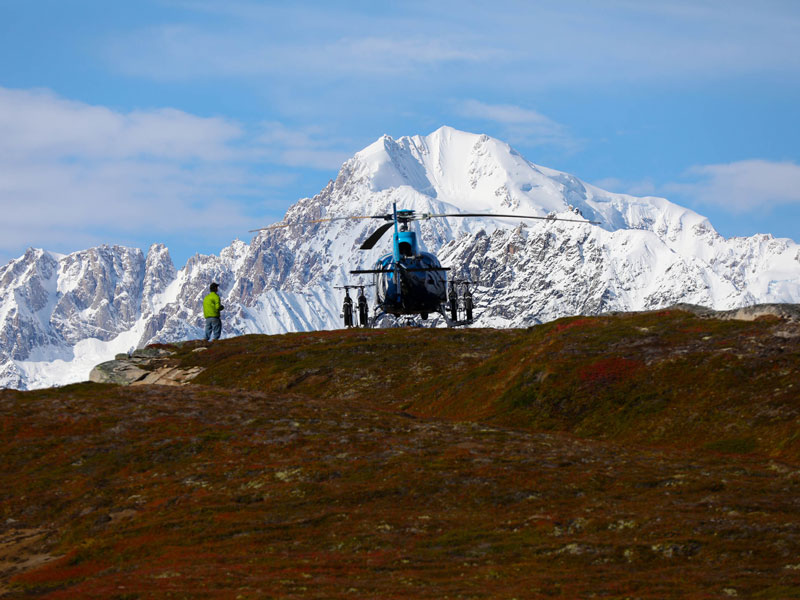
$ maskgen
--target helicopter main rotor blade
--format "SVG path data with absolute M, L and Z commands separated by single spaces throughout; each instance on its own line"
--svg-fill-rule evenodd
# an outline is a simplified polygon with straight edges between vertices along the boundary
M 439 214 L 432 214 L 424 213 L 416 217 L 420 220 L 426 220 L 432 218 L 455 217 L 488 217 L 509 218 L 532 219 L 551 221 L 561 221 L 591 224 L 600 224 L 600 222 L 584 220 L 560 218 L 558 217 L 547 217 L 527 215 L 507 214 L 479 213 L 461 213 Z
M 256 232 L 289 227 L 297 225 L 305 225 L 344 220 L 369 219 L 391 219 L 392 215 L 373 215 L 369 216 L 349 216 L 326 218 L 311 220 L 288 222 L 290 223 L 279 223 L 262 228 L 251 230 L 248 232 Z
M 337 217 L 325 218 L 308 221 L 305 223 L 317 223 L 335 221 L 344 220 L 367 219 L 384 219 L 391 218 L 391 215 L 371 215 L 369 216 L 349 216 Z
M 248 232 L 257 232 L 300 225 L 309 225 L 344 220 L 373 219 L 382 219 L 390 222 L 383 225 L 365 240 L 360 249 L 368 250 L 372 248 L 394 221 L 395 217 L 393 214 L 380 214 L 382 215 L 332 217 L 326 218 L 285 223 L 279 223 L 262 228 L 252 230 Z M 456 217 L 460 218 L 471 217 L 485 217 L 531 219 L 550 221 L 559 221 L 592 224 L 600 224 L 600 222 L 556 217 L 510 214 L 478 213 L 443 213 L 439 214 L 425 213 L 416 214 L 412 211 L 405 211 L 409 214 L 402 214 L 398 211 L 398 221 L 405 222 L 416 220 L 427 220 L 433 218 Z
M 364 241 L 360 247 L 361 250 L 368 250 L 372 249 L 377 242 L 385 233 L 387 231 L 394 226 L 394 222 L 391 221 L 382 225 L 377 229 L 367 238 Z

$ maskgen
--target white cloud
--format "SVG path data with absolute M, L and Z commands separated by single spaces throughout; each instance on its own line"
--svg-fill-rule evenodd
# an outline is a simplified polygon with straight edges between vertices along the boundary
M 616 193 L 623 193 L 638 196 L 650 196 L 658 193 L 655 182 L 650 178 L 635 181 L 631 180 L 625 180 L 613 177 L 608 177 L 593 182 L 593 185 L 604 190 Z
M 488 3 L 466 0 L 444 0 L 432 3 L 411 1 L 378 7 L 324 3 L 186 2 L 179 4 L 186 12 L 182 20 L 133 31 L 110 40 L 112 61 L 129 73 L 161 79 L 268 76 L 305 82 L 309 76 L 331 80 L 343 77 L 411 75 L 439 84 L 442 69 L 453 65 L 446 78 L 466 83 L 491 80 L 519 90 L 566 84 L 577 85 L 585 91 L 589 85 L 635 82 L 639 84 L 675 80 L 709 80 L 732 75 L 799 72 L 798 32 L 800 13 L 795 3 L 772 0 L 756 3 L 745 0 L 706 1 L 584 0 L 556 3 L 528 3 L 506 0 Z
M 664 190 L 682 195 L 701 203 L 720 207 L 731 213 L 746 213 L 788 204 L 800 204 L 800 165 L 789 161 L 777 162 L 755 159 L 722 164 L 695 166 L 686 171 L 686 177 L 695 181 L 673 183 L 664 186 Z
M 547 129 L 561 129 L 561 126 L 542 114 L 534 110 L 512 105 L 502 104 L 491 105 L 475 100 L 466 100 L 459 105 L 459 112 L 464 116 L 481 118 L 505 124 L 518 124 L 539 125 Z
M 0 251 L 12 253 L 31 245 L 60 251 L 74 249 L 74 239 L 94 239 L 96 243 L 147 235 L 167 236 L 183 232 L 207 235 L 212 231 L 246 231 L 250 222 L 241 203 L 236 199 L 237 193 L 254 194 L 246 172 L 227 165 L 206 165 L 200 169 L 180 164 L 130 160 L 67 162 L 57 161 L 0 162 L 0 204 L 9 208 L 0 225 Z
M 415 70 L 424 65 L 433 65 L 457 61 L 470 63 L 483 62 L 496 53 L 483 51 L 473 48 L 466 40 L 451 40 L 417 35 L 412 37 L 401 36 L 393 37 L 381 37 L 373 36 L 341 40 L 330 46 L 326 56 L 334 56 L 339 66 L 345 66 L 349 69 L 359 69 L 394 74 L 404 70 Z
M 256 140 L 265 155 L 269 155 L 272 161 L 289 166 L 306 166 L 321 169 L 339 169 L 344 161 L 348 159 L 353 153 L 337 149 L 350 144 L 343 140 L 333 139 L 323 128 L 310 126 L 293 129 L 279 122 L 267 122 L 262 124 L 263 131 Z
M 501 126 L 500 136 L 505 140 L 513 144 L 524 143 L 528 145 L 552 145 L 572 150 L 579 144 L 569 133 L 565 127 L 535 110 L 518 106 L 506 104 L 489 104 L 472 99 L 457 103 L 456 108 L 456 113 L 463 117 L 491 122 Z
M 172 24 L 154 26 L 118 37 L 108 43 L 108 56 L 115 65 L 126 73 L 159 80 L 178 81 L 212 77 L 257 78 L 277 78 L 302 82 L 308 77 L 314 77 L 316 81 L 335 81 L 344 78 L 378 77 L 382 78 L 416 74 L 422 70 L 452 63 L 485 63 L 501 55 L 501 51 L 477 42 L 473 35 L 440 33 L 435 36 L 422 35 L 418 32 L 390 33 L 365 35 L 362 29 L 351 31 L 352 25 L 343 29 L 328 27 L 316 37 L 309 37 L 308 30 L 288 39 L 281 35 L 270 35 L 250 22 L 242 22 L 235 26 Z M 373 24 L 363 29 L 367 31 L 386 31 L 381 25 Z M 310 19 L 307 12 L 295 19 Z
M 90 105 L 61 98 L 45 90 L 30 91 L 0 88 L 0 157 L 43 156 L 56 157 L 77 156 L 97 158 L 125 158 L 143 156 L 164 159 L 189 159 L 216 160 L 232 158 L 231 142 L 242 136 L 241 127 L 225 119 L 197 117 L 182 111 L 167 108 L 148 111 L 116 112 L 106 107 Z
M 260 137 L 227 119 L 202 117 L 173 109 L 123 112 L 65 99 L 47 91 L 10 90 L 0 87 L 0 203 L 5 209 L 0 225 L 0 259 L 7 260 L 31 245 L 64 252 L 79 249 L 74 244 L 115 242 L 150 237 L 169 243 L 172 236 L 217 240 L 219 248 L 255 225 L 251 213 L 271 210 L 265 198 L 273 190 L 294 182 L 295 175 L 281 165 L 334 169 L 345 159 L 329 144 L 321 131 L 311 129 L 294 131 L 275 123 Z M 273 165 L 272 173 L 264 165 Z
M 777 206 L 791 204 L 800 204 L 800 165 L 789 161 L 772 161 L 751 159 L 731 163 L 693 166 L 685 171 L 681 181 L 657 183 L 651 178 L 628 180 L 610 177 L 591 182 L 596 186 L 608 191 L 639 196 L 656 195 L 666 197 L 679 197 L 693 205 L 719 208 L 730 214 L 742 214 L 771 209 Z

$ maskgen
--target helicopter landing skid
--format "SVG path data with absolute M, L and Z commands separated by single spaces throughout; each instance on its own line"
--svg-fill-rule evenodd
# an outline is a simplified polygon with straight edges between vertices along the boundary
M 370 321 L 370 326 L 374 328 L 399 328 L 403 327 L 414 328 L 430 328 L 435 327 L 435 323 L 429 320 L 423 320 L 417 315 L 397 315 L 390 313 L 383 312 L 374 316 Z
M 438 319 L 428 319 L 422 320 L 419 315 L 398 315 L 382 312 L 370 319 L 369 326 L 375 328 L 379 328 L 383 327 L 390 328 L 408 327 L 421 328 L 436 328 L 439 322 Z M 434 315 L 441 316 L 448 328 L 468 326 L 474 323 L 474 319 L 452 320 L 447 314 L 445 310 L 435 311 Z
M 453 320 L 447 316 L 446 312 L 441 313 L 445 320 L 448 328 L 456 327 L 460 327 L 470 325 L 474 323 L 474 319 Z

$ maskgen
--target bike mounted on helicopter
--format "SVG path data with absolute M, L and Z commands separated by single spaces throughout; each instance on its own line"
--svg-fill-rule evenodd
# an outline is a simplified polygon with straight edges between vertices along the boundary
M 352 285 L 336 286 L 335 289 L 345 289 L 345 296 L 340 316 L 343 320 L 344 326 L 348 328 L 355 327 L 371 327 L 372 325 L 369 316 L 369 305 L 364 290 L 364 288 L 373 284 L 358 284 Z M 359 293 L 356 302 L 354 307 L 353 299 L 350 297 L 349 290 L 359 288 Z M 355 318 L 357 315 L 358 318 L 357 323 Z

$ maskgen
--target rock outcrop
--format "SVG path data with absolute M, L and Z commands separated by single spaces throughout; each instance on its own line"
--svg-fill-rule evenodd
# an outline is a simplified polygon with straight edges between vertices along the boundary
M 170 385 L 185 385 L 191 382 L 203 369 L 199 367 L 182 368 L 169 365 L 169 358 L 175 353 L 163 348 L 148 347 L 143 349 L 138 349 L 129 354 L 118 354 L 114 360 L 104 362 L 94 367 L 90 373 L 89 380 L 96 383 L 110 383 L 122 385 L 142 385 L 147 384 Z M 205 350 L 201 347 L 195 351 Z

